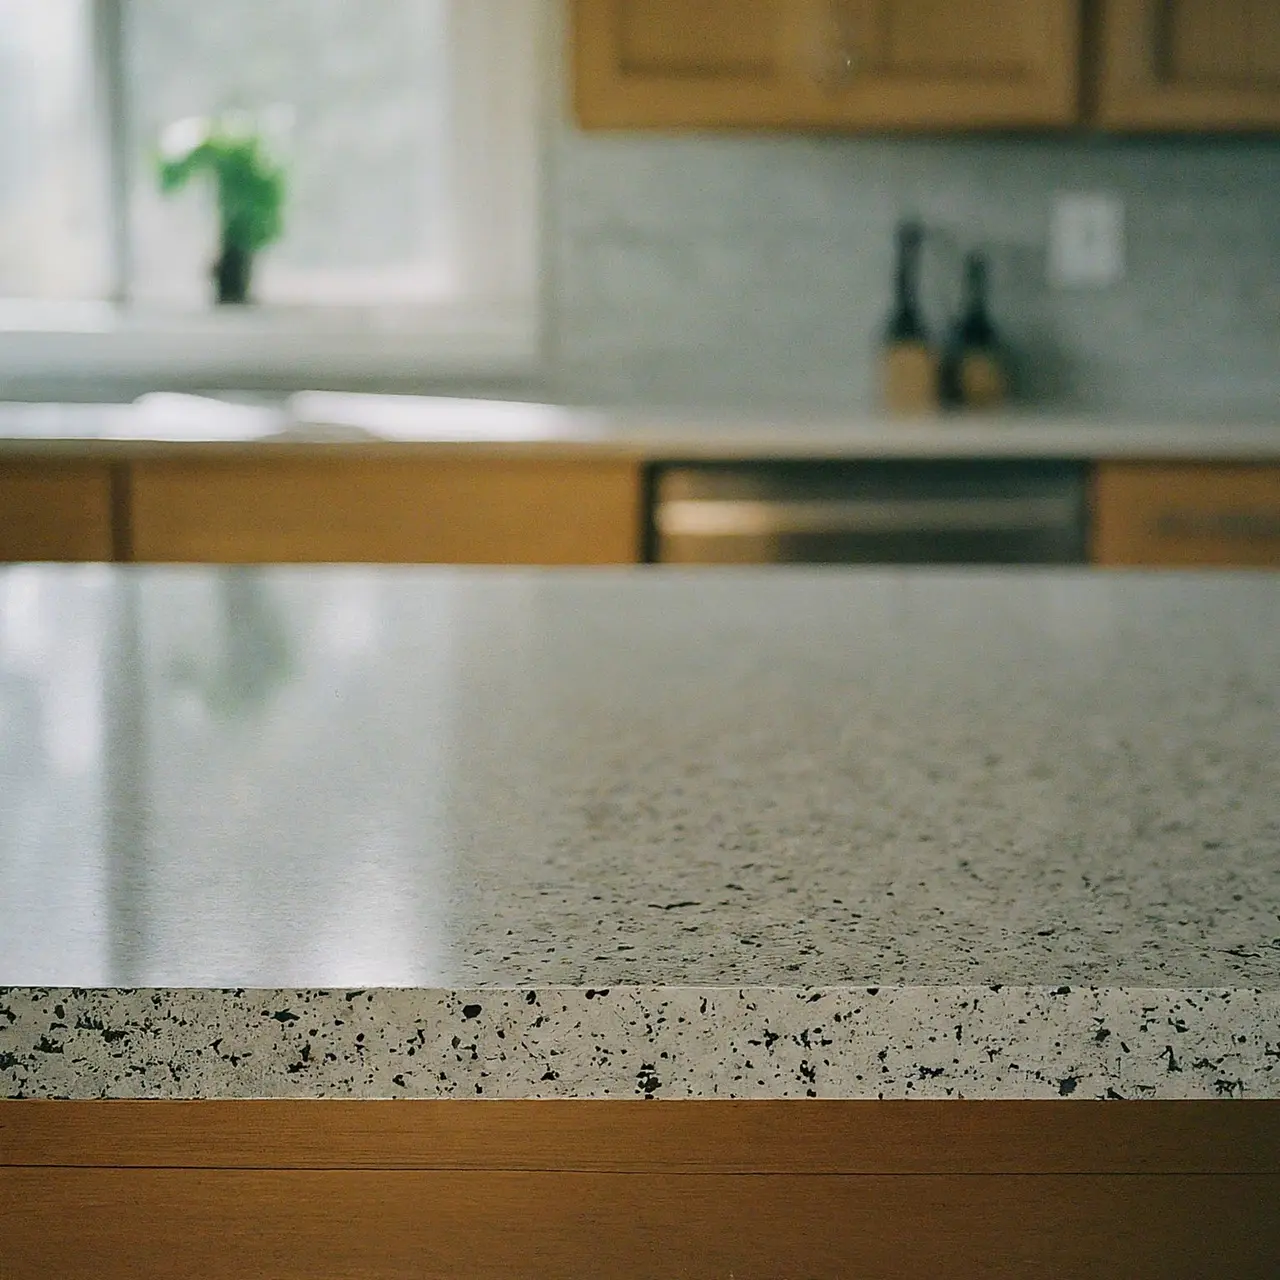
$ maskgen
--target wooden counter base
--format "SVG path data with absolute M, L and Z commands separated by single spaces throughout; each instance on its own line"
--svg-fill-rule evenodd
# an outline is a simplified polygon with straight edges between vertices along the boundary
M 1280 1102 L 1091 1103 L 1087 1102 L 31 1102 L 0 1102 L 0 1275 L 6 1280 L 170 1277 L 494 1277 L 770 1277 L 1275 1276 L 1280 1270 Z

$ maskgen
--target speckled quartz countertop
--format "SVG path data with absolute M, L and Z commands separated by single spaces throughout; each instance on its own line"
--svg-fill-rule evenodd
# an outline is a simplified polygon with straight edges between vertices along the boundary
M 1012 411 L 996 415 L 961 414 L 902 421 L 868 412 L 833 415 L 585 408 L 551 404 L 428 397 L 302 393 L 274 406 L 233 403 L 205 397 L 158 394 L 124 405 L 0 404 L 0 456 L 129 458 L 196 452 L 308 453 L 387 456 L 445 454 L 624 458 L 640 462 L 765 459 L 783 457 L 828 459 L 970 457 L 1280 460 L 1280 409 L 1274 403 L 1200 412 L 1181 409 L 1139 415 Z
M 164 569 L 16 566 L 0 573 L 0 1097 L 1280 1097 L 1280 575 L 1101 575 L 1080 571 L 652 570 L 525 573 L 404 569 Z

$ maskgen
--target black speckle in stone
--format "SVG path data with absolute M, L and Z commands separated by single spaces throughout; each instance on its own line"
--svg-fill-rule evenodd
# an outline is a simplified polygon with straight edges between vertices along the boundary
M 878 995 L 879 989 L 878 987 L 868 987 L 867 990 L 867 995 L 874 996 Z
M 989 985 L 990 990 L 997 993 L 1002 990 L 1003 984 L 999 983 L 994 983 Z
M 60 1020 L 65 1019 L 65 1008 L 63 1004 L 60 1003 L 55 1006 L 55 1016 Z
M 404 1076 L 402 1074 L 393 1075 L 393 1083 L 402 1088 L 406 1087 Z
M 285 1024 L 299 1020 L 299 1016 L 295 1014 L 290 1010 L 282 1010 L 268 1015 L 273 1019 L 282 1024 Z
M 308 1068 L 311 1061 L 311 1047 L 309 1042 L 303 1042 L 299 1061 L 288 1066 L 287 1069 L 290 1074 L 296 1074 Z
M 17 1015 L 13 1012 L 11 1008 L 7 1006 L 0 1006 L 0 1017 L 4 1017 L 9 1024 L 13 1024 L 16 1020 Z
M 62 1045 L 52 1041 L 46 1036 L 42 1036 L 39 1042 L 35 1045 L 35 1051 L 48 1054 L 60 1054 L 64 1053 L 64 1048 Z
M 469 1020 L 473 1019 L 479 1016 L 482 1011 L 482 1006 L 478 1004 L 468 1004 L 463 1007 L 462 1011 L 464 1019 Z
M 637 1092 L 643 1092 L 646 1097 L 651 1097 L 661 1086 L 661 1079 L 657 1076 L 654 1064 L 642 1064 L 637 1076 Z
M 1111 1034 L 1110 1030 L 1106 1028 L 1100 1028 L 1095 1034 L 1094 1038 L 1096 1043 L 1103 1043 Z
M 1054 995 L 1067 995 L 1071 993 L 1072 987 L 1063 985 L 1057 988 L 1051 993 Z
M 1171 1045 L 1166 1045 L 1165 1049 L 1160 1056 L 1167 1058 L 1167 1064 L 1166 1069 L 1168 1073 L 1173 1073 L 1183 1071 L 1177 1060 Z
M 702 905 L 698 902 L 690 900 L 683 900 L 666 904 L 652 903 L 648 905 L 652 908 L 667 911 Z
M 1060 1096 L 1068 1096 L 1075 1092 L 1079 1083 L 1078 1078 L 1071 1076 L 1067 1076 L 1058 1081 L 1058 1088 Z
M 609 993 L 609 989 L 595 990 L 597 989 L 588 989 L 585 993 L 586 998 L 589 1000 L 593 999 L 598 996 L 601 997 L 606 997 Z
M 559 1079 L 559 1073 L 552 1069 L 548 1069 L 541 1077 L 541 1081 L 554 1081 Z
M 533 991 L 526 992 L 525 999 L 526 1003 L 532 1005 L 537 1003 L 537 994 Z
M 18 1064 L 18 1059 L 16 1055 L 12 1053 L 4 1052 L 0 1054 L 0 1070 L 5 1070 L 10 1069 Z
M 364 993 L 364 989 L 349 991 L 345 994 L 345 998 L 349 1003 Z

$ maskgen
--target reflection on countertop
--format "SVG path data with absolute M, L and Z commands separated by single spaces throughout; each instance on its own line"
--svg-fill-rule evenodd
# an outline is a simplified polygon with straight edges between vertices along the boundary
M 0 982 L 73 985 L 622 982 L 915 981 L 1261 984 L 1280 981 L 1280 951 L 1251 948 L 1275 922 L 1280 824 L 1280 581 L 1272 576 L 1101 578 L 1073 572 L 524 573 L 411 569 L 85 568 L 0 571 L 0 676 L 7 691 L 0 858 L 6 901 L 23 907 L 0 943 Z M 81 907 L 121 875 L 137 889 L 140 926 L 109 939 L 111 915 Z

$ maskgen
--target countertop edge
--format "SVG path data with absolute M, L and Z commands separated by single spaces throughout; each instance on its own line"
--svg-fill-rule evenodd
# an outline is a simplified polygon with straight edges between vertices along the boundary
M 0 1098 L 657 1098 L 1280 1099 L 1280 1013 L 1280 990 L 1061 986 L 963 986 L 540 987 L 313 989 L 152 989 L 0 988 Z

